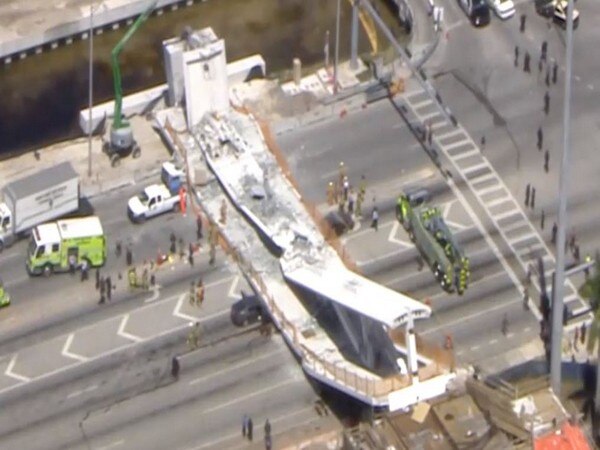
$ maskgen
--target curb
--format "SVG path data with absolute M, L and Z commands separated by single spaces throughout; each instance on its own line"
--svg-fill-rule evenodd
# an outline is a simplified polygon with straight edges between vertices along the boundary
M 156 176 L 160 174 L 160 169 L 151 169 L 146 171 L 137 177 L 135 175 L 128 179 L 121 179 L 103 189 L 101 188 L 96 188 L 96 184 L 94 183 L 90 186 L 82 188 L 82 196 L 91 199 L 95 198 L 102 195 L 116 191 L 125 187 L 132 186 Z

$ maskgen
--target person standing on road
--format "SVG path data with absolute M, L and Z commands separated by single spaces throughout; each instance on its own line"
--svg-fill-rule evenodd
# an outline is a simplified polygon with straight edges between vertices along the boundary
M 530 73 L 530 55 L 528 51 L 526 51 L 524 55 L 524 60 L 523 69 L 525 73 Z
M 107 298 L 109 302 L 112 300 L 112 281 L 110 276 L 107 276 L 105 280 L 106 286 L 106 290 Z
M 242 422 L 242 435 L 245 439 L 247 437 L 248 431 L 248 426 L 249 418 L 247 414 L 244 414 Z
M 128 246 L 127 245 L 126 252 L 126 262 L 127 266 L 132 266 L 133 262 L 133 256 L 131 248 Z
M 73 253 L 68 256 L 69 272 L 72 276 L 73 275 L 75 274 L 76 266 L 76 257 Z
M 541 213 L 540 226 L 542 230 L 544 229 L 545 225 L 545 211 L 542 209 Z
M 176 247 L 177 239 L 173 231 L 170 234 L 170 252 L 172 255 L 176 254 Z
M 556 245 L 557 233 L 557 223 L 555 222 L 553 223 L 552 232 L 551 243 L 554 245 Z
M 552 80 L 553 84 L 555 84 L 557 83 L 558 65 L 556 60 L 553 60 L 552 76 Z
M 120 240 L 119 239 L 116 243 L 115 250 L 115 255 L 117 259 L 119 259 L 122 253 L 122 244 Z
M 502 334 L 506 336 L 508 333 L 508 317 L 506 313 L 505 313 L 502 320 L 502 326 L 501 324 L 502 330 Z
M 541 126 L 539 126 L 537 132 L 537 147 L 539 151 L 541 151 L 543 146 L 543 131 Z
M 519 47 L 517 46 L 515 46 L 514 53 L 514 67 L 518 67 L 519 51 Z
M 247 435 L 249 440 L 252 441 L 253 439 L 253 423 L 251 418 L 248 418 L 248 427 L 247 431 L 248 433 Z
M 191 242 L 188 247 L 188 262 L 191 267 L 195 266 L 194 265 L 194 257 L 193 252 L 194 254 L 194 248 Z
M 87 259 L 83 259 L 81 267 L 81 280 L 82 282 L 87 280 L 88 278 L 89 265 L 88 264 Z
M 546 150 L 544 156 L 544 169 L 547 174 L 549 171 L 549 150 Z
M 531 189 L 531 186 L 529 182 L 526 186 L 525 195 L 525 206 L 528 207 L 529 205 Z
M 171 373 L 172 377 L 176 380 L 178 380 L 179 373 L 180 369 L 180 365 L 177 357 L 175 355 L 172 359 L 171 364 Z
M 201 307 L 203 303 L 205 296 L 205 288 L 202 277 L 200 278 L 197 283 L 196 290 L 196 306 Z
M 375 229 L 375 231 L 378 231 L 378 227 L 379 215 L 377 207 L 375 206 L 372 211 L 372 222 L 371 227 Z
M 541 45 L 540 58 L 541 61 L 547 62 L 547 51 L 548 45 L 547 41 L 544 40 Z
M 101 304 L 105 303 L 105 290 L 106 286 L 105 282 L 104 277 L 101 276 L 99 279 L 100 300 L 99 303 Z
M 520 32 L 523 33 L 525 32 L 526 24 L 526 16 L 525 14 L 521 14 L 520 19 Z
M 268 419 L 267 419 L 265 423 L 264 428 L 265 436 L 270 436 L 271 434 L 271 425 Z
M 536 188 L 534 187 L 532 187 L 531 192 L 531 203 L 530 203 L 532 211 L 534 208 L 535 210 L 535 204 Z

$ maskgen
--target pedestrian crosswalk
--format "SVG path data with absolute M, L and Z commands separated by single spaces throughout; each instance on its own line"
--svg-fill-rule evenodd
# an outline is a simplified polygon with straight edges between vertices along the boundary
M 551 286 L 551 277 L 556 264 L 554 256 L 504 182 L 469 134 L 460 124 L 456 127 L 448 122 L 425 91 L 416 89 L 405 94 L 403 100 L 408 109 L 420 123 L 432 130 L 432 143 L 447 159 L 456 171 L 461 174 L 466 184 L 484 209 L 506 243 L 513 252 L 525 272 L 530 264 L 535 272 L 537 268 L 537 259 L 541 257 L 544 263 L 547 286 Z M 579 295 L 571 280 L 566 280 L 564 303 L 574 315 L 587 311 L 589 307 Z

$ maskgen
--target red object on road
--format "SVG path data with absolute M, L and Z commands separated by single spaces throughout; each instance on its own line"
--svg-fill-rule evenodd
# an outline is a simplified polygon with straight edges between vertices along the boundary
M 180 209 L 183 215 L 185 216 L 186 214 L 187 192 L 184 186 L 182 186 L 179 191 L 179 195 Z
M 564 423 L 559 431 L 552 432 L 551 434 L 535 439 L 534 446 L 534 450 L 591 450 L 591 446 L 587 441 L 580 427 L 567 422 Z

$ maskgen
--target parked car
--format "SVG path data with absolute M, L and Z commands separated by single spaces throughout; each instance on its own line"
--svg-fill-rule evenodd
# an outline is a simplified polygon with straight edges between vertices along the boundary
M 259 298 L 255 295 L 247 295 L 242 290 L 242 298 L 231 306 L 230 317 L 233 324 L 240 327 L 255 323 L 261 322 L 269 316 L 265 314 L 263 306 Z
M 505 20 L 515 15 L 515 6 L 513 0 L 486 0 L 489 6 L 499 18 Z
M 536 0 L 535 5 L 537 13 L 544 17 L 552 18 L 554 23 L 558 24 L 561 28 L 566 29 L 567 10 L 568 0 Z M 574 29 L 578 27 L 579 19 L 579 11 L 574 8 L 573 15 L 573 25 Z
M 490 20 L 490 13 L 489 8 L 485 1 L 486 0 L 458 0 L 461 7 L 469 18 L 471 22 L 474 26 L 479 27 L 489 24 Z

